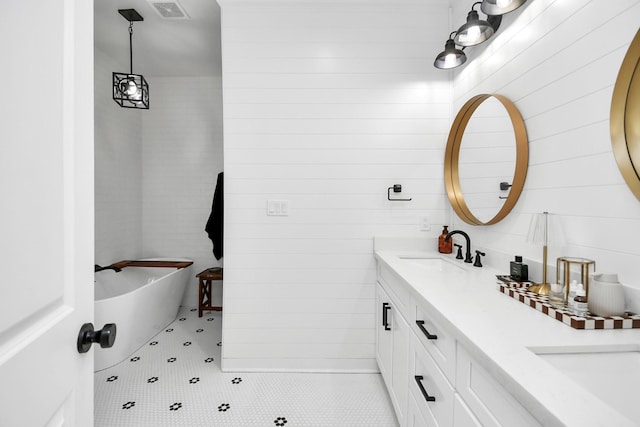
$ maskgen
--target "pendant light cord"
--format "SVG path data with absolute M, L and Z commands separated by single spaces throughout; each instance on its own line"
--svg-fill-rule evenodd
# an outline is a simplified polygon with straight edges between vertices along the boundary
M 133 59 L 132 50 L 132 43 L 133 25 L 133 21 L 128 21 L 130 22 L 129 31 L 130 41 L 129 39 L 130 49 L 130 74 L 133 74 L 132 57 Z

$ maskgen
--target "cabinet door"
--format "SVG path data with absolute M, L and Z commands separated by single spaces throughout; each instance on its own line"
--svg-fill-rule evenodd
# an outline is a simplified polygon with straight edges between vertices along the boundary
M 404 427 L 404 419 L 406 415 L 408 388 L 408 367 L 410 327 L 380 284 L 378 283 L 376 301 L 376 359 L 386 385 L 400 425 Z
M 391 384 L 391 371 L 392 349 L 393 341 L 392 337 L 390 313 L 391 307 L 391 301 L 384 289 L 378 283 L 376 295 L 376 359 L 384 380 L 387 385 Z
M 401 426 L 405 424 L 403 421 L 406 416 L 407 406 L 409 371 L 409 355 L 410 331 L 408 324 L 393 305 L 391 310 L 393 341 L 392 356 L 392 367 L 391 382 L 396 401 L 396 414 Z

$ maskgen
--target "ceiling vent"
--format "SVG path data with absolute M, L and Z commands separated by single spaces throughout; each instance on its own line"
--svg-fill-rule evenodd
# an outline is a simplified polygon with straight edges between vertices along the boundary
M 190 19 L 189 15 L 186 12 L 180 3 L 175 0 L 171 1 L 167 1 L 147 0 L 148 2 L 159 15 L 164 19 Z

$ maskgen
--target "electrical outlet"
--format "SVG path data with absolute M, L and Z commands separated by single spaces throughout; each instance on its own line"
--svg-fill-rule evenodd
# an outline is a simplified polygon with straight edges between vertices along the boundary
M 421 217 L 420 220 L 420 230 L 423 231 L 430 231 L 431 229 L 431 225 L 428 217 Z

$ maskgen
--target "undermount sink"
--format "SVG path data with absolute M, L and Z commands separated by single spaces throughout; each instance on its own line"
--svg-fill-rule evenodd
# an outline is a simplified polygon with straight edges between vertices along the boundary
M 459 270 L 463 267 L 457 265 L 438 257 L 400 257 L 400 259 L 411 264 L 422 268 L 428 270 L 444 271 L 447 270 Z
M 640 347 L 622 350 L 601 349 L 597 351 L 586 351 L 579 349 L 531 349 L 535 354 L 583 387 L 588 390 L 625 416 L 632 420 L 640 420 L 640 407 L 637 403 L 637 390 L 640 383 Z

